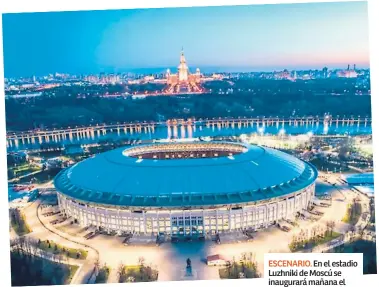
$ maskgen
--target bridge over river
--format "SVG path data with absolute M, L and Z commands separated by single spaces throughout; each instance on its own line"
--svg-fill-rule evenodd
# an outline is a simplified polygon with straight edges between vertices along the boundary
M 324 117 L 273 118 L 258 117 L 260 118 L 239 118 L 199 119 L 184 119 L 169 120 L 162 122 L 152 122 L 122 123 L 103 125 L 95 125 L 91 126 L 44 130 L 34 130 L 22 132 L 7 132 L 7 147 L 9 151 L 25 149 L 34 149 L 45 143 L 76 144 L 88 144 L 95 143 L 101 140 L 134 139 L 148 140 L 156 139 L 179 138 L 189 138 L 215 136 L 236 136 L 255 133 L 276 135 L 277 134 L 303 134 L 311 132 L 316 135 L 363 135 L 372 133 L 371 122 L 371 118 L 364 118 L 358 117 L 344 118 L 328 116 Z

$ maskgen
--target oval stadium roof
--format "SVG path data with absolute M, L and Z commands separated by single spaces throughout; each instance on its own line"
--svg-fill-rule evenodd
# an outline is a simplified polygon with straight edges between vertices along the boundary
M 295 192 L 313 183 L 317 177 L 317 170 L 309 164 L 283 152 L 274 149 L 252 145 L 245 145 L 245 152 L 228 157 L 173 159 L 143 159 L 125 155 L 126 148 L 120 148 L 94 156 L 62 171 L 56 176 L 54 183 L 58 191 L 70 197 L 81 201 L 107 205 L 141 207 L 189 207 L 234 204 L 265 200 Z

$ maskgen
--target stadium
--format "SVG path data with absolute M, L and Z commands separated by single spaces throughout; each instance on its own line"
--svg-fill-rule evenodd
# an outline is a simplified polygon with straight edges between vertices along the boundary
M 288 154 L 270 148 L 242 143 L 222 142 L 194 142 L 183 142 L 156 143 L 117 149 L 96 155 L 61 171 L 56 177 L 54 181 L 58 196 L 58 203 L 62 212 L 66 215 L 76 219 L 81 226 L 93 226 L 100 230 L 111 232 L 141 234 L 168 235 L 173 237 L 188 236 L 197 237 L 229 231 L 265 228 L 283 219 L 291 219 L 307 207 L 314 196 L 317 171 L 313 166 Z

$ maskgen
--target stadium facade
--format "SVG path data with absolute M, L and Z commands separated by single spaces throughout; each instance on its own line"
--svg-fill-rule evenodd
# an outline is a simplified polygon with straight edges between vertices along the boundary
M 264 147 L 239 143 L 221 142 L 191 142 L 189 143 L 160 143 L 117 149 L 97 155 L 74 165 L 60 172 L 54 180 L 58 195 L 58 203 L 63 213 L 75 219 L 83 226 L 91 225 L 103 230 L 121 233 L 150 234 L 165 234 L 173 236 L 198 236 L 226 231 L 266 228 L 282 219 L 290 219 L 307 207 L 314 196 L 317 171 L 312 165 L 280 151 Z

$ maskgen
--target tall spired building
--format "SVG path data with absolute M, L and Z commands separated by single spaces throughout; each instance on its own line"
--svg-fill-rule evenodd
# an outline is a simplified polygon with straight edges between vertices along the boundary
M 178 93 L 199 93 L 204 92 L 200 85 L 201 79 L 201 74 L 199 69 L 196 69 L 196 74 L 191 74 L 190 72 L 185 58 L 183 48 L 180 57 L 180 61 L 177 74 L 171 74 L 170 70 L 167 70 L 166 76 L 167 78 L 167 87 L 164 92 L 171 94 Z
M 186 62 L 183 49 L 182 48 L 180 59 L 180 63 L 178 67 L 178 70 L 179 82 L 187 82 L 188 80 L 189 70 L 187 65 Z

